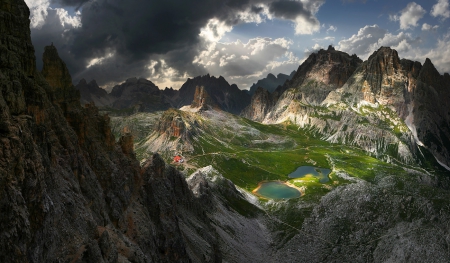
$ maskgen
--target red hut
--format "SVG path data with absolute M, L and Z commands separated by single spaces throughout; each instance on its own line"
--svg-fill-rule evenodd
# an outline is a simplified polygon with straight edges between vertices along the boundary
M 178 163 L 182 163 L 183 162 L 183 158 L 180 156 L 178 155 L 174 157 L 174 162 Z

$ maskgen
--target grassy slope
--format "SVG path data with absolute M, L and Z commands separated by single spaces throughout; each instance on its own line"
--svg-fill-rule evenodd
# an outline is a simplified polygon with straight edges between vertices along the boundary
M 296 230 L 290 226 L 300 228 L 322 196 L 337 187 L 351 183 L 355 180 L 363 180 L 376 185 L 382 178 L 394 175 L 396 179 L 394 190 L 401 194 L 405 191 L 404 186 L 409 184 L 408 191 L 414 188 L 416 193 L 423 196 L 432 201 L 438 206 L 447 205 L 447 201 L 443 200 L 443 192 L 420 182 L 420 173 L 426 172 L 441 178 L 448 176 L 448 172 L 440 168 L 433 159 L 429 156 L 422 161 L 422 167 L 400 164 L 387 163 L 370 156 L 365 152 L 355 147 L 338 144 L 332 144 L 322 140 L 316 135 L 308 131 L 286 123 L 279 125 L 265 125 L 232 115 L 219 116 L 206 114 L 194 116 L 201 125 L 193 139 L 194 153 L 184 153 L 188 165 L 182 164 L 177 167 L 189 174 L 196 168 L 211 165 L 238 186 L 250 192 L 263 180 L 279 180 L 288 181 L 305 190 L 305 195 L 298 199 L 276 202 L 261 200 L 265 206 L 267 212 L 290 225 L 279 224 L 274 222 L 273 229 L 276 234 L 277 244 L 281 247 L 296 234 Z M 304 165 L 331 168 L 330 181 L 324 184 L 319 183 L 316 178 L 298 179 L 290 179 L 286 176 L 298 167 Z M 134 124 L 146 123 L 135 119 L 144 119 L 146 114 L 132 117 Z M 171 157 L 166 155 L 166 162 L 171 163 Z M 131 123 L 122 119 L 120 123 Z M 145 137 L 137 139 L 137 144 Z M 349 176 L 338 176 L 342 174 Z

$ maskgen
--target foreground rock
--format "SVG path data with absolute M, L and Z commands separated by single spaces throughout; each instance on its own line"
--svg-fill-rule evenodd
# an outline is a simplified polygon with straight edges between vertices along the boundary
M 46 47 L 44 55 L 44 69 L 42 74 L 35 69 L 34 51 L 30 38 L 28 8 L 22 0 L 6 2 L 0 6 L 1 49 L 3 54 L 0 63 L 0 141 L 0 197 L 0 262 L 157 262 L 219 262 L 222 256 L 215 228 L 205 216 L 206 211 L 189 189 L 183 176 L 173 168 L 166 165 L 157 153 L 144 163 L 142 169 L 134 157 L 131 138 L 128 134 L 116 143 L 111 131 L 108 116 L 101 115 L 95 106 L 80 107 L 80 93 L 72 86 L 70 76 L 55 47 Z

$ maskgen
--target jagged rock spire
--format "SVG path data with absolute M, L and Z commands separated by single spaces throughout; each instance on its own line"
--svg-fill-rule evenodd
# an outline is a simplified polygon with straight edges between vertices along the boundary
M 56 48 L 53 44 L 51 46 L 46 46 L 44 51 L 43 58 L 43 68 L 42 73 L 45 78 L 49 84 L 53 88 L 64 88 L 72 86 L 72 79 L 64 61 L 59 57 L 58 52 Z

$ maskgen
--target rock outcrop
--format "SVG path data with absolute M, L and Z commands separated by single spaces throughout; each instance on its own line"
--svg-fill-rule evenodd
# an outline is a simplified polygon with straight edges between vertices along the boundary
M 198 108 L 199 111 L 202 111 L 210 109 L 219 109 L 219 107 L 211 98 L 203 86 L 197 86 L 194 94 L 194 98 L 190 106 L 192 108 Z
M 316 53 L 312 53 L 299 67 L 296 73 L 292 79 L 276 90 L 280 94 L 289 89 L 295 89 L 299 95 L 299 99 L 310 104 L 318 105 L 324 100 L 331 91 L 341 87 L 346 83 L 349 78 L 362 62 L 362 60 L 355 55 L 351 56 L 344 52 L 337 51 L 331 46 L 326 50 L 322 49 Z
M 183 175 L 172 167 L 166 165 L 158 154 L 152 155 L 141 168 L 133 153 L 131 136 L 125 134 L 117 144 L 111 132 L 108 116 L 101 115 L 95 105 L 80 106 L 80 94 L 72 85 L 67 69 L 58 56 L 55 46 L 45 48 L 43 74 L 35 69 L 34 49 L 31 43 L 29 25 L 29 10 L 23 0 L 8 1 L 0 3 L 0 107 L 0 252 L 0 262 L 220 262 L 222 258 L 215 227 L 211 225 L 205 210 L 189 189 Z
M 250 105 L 248 106 L 242 111 L 241 116 L 251 119 L 255 121 L 262 122 L 270 109 L 272 109 L 278 99 L 278 92 L 271 93 L 262 87 L 258 87 L 254 93 L 252 97 Z
M 51 44 L 50 46 L 46 46 L 45 49 L 43 59 L 43 66 L 42 73 L 45 78 L 47 82 L 51 87 L 56 89 L 66 87 L 72 86 L 72 79 L 68 70 L 65 64 L 59 57 L 56 47 Z
M 245 91 L 241 90 L 234 84 L 230 85 L 222 76 L 218 78 L 208 75 L 196 77 L 192 79 L 188 79 L 182 86 L 179 91 L 179 99 L 177 102 L 177 108 L 191 104 L 194 99 L 195 91 L 197 87 L 204 87 L 204 89 L 209 95 L 213 103 L 219 106 L 223 110 L 231 113 L 238 114 L 250 103 L 250 95 Z

